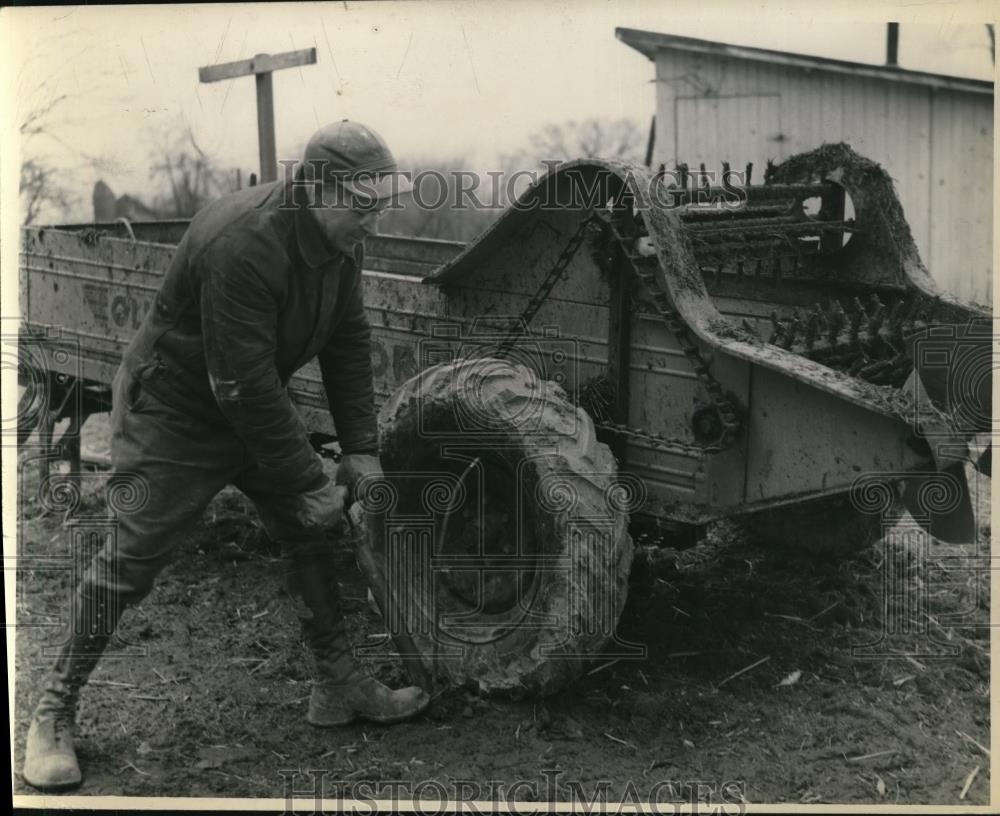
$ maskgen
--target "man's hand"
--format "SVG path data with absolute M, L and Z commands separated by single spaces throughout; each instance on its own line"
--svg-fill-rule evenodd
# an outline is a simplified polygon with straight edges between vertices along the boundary
M 362 477 L 381 478 L 383 473 L 379 457 L 374 454 L 357 453 L 344 455 L 336 471 L 336 484 L 345 486 L 353 500 L 357 500 L 356 487 L 358 482 Z
M 338 527 L 343 519 L 346 499 L 348 492 L 347 488 L 334 482 L 324 476 L 322 481 L 313 489 L 305 491 L 296 497 L 296 512 L 303 527 L 319 530 L 326 530 Z

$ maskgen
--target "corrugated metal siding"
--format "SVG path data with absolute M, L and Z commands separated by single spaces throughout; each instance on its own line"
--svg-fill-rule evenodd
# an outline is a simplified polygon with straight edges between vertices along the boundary
M 749 161 L 756 161 L 759 156 L 767 153 L 771 145 L 770 139 L 781 132 L 781 99 L 776 93 L 768 96 L 677 97 L 674 104 L 678 154 L 695 169 L 704 161 L 708 170 L 719 170 L 720 159 L 730 161 L 734 169 L 740 169 Z M 732 121 L 746 122 L 746 127 L 738 130 L 731 127 Z M 684 126 L 685 123 L 697 122 L 699 127 Z
M 813 70 L 795 69 L 757 62 L 664 50 L 657 58 L 657 141 L 654 160 L 672 165 L 678 160 L 719 170 L 722 159 L 737 163 L 754 160 L 756 181 L 760 181 L 767 158 L 779 160 L 827 142 L 845 141 L 860 153 L 882 164 L 892 176 L 924 262 L 941 287 L 964 299 L 990 303 L 992 299 L 992 182 L 993 102 L 990 96 L 943 90 Z M 725 155 L 734 149 L 749 156 Z M 772 97 L 780 99 L 776 115 Z M 695 157 L 681 152 L 695 150 Z
M 983 291 L 982 280 L 991 281 L 991 243 L 982 237 L 991 236 L 992 220 L 993 159 L 992 152 L 993 134 L 992 121 L 986 126 L 977 100 L 964 95 L 938 93 L 931 99 L 931 169 L 927 194 L 931 201 L 930 246 L 927 258 L 928 266 L 937 278 L 939 269 L 947 271 L 948 279 L 957 295 L 971 293 L 975 300 L 991 304 L 992 287 Z

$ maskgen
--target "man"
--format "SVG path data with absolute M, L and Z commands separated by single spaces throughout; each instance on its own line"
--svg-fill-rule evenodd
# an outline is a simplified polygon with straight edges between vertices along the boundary
M 49 676 L 29 728 L 23 772 L 26 782 L 40 789 L 68 788 L 81 782 L 72 733 L 79 693 L 109 640 L 123 609 L 142 600 L 171 558 L 180 533 L 195 523 L 214 496 L 228 484 L 234 484 L 253 501 L 270 536 L 282 545 L 288 588 L 317 669 L 306 720 L 317 726 L 342 725 L 360 718 L 386 723 L 408 719 L 428 706 L 428 694 L 414 686 L 394 692 L 368 675 L 356 664 L 338 606 L 327 531 L 341 522 L 346 497 L 360 476 L 381 473 L 373 393 L 369 326 L 363 306 L 361 275 L 364 238 L 375 231 L 376 218 L 407 187 L 385 142 L 369 128 L 345 120 L 320 129 L 309 141 L 297 180 L 255 186 L 210 203 L 193 218 L 148 315 L 127 350 L 113 386 L 112 441 L 113 480 L 132 485 L 143 499 L 118 515 L 117 542 L 98 553 L 78 587 L 70 617 L 71 630 Z M 326 476 L 286 389 L 291 374 L 317 355 L 343 456 L 334 485 Z

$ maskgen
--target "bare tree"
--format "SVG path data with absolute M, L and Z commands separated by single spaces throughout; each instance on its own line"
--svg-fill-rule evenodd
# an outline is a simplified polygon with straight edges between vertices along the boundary
M 65 176 L 54 168 L 37 159 L 28 159 L 21 163 L 19 188 L 22 208 L 22 222 L 26 225 L 35 223 L 41 213 L 47 209 L 55 209 L 63 215 L 70 211 L 78 199 L 66 183 Z
M 236 189 L 235 174 L 221 169 L 218 161 L 211 157 L 200 147 L 190 126 L 184 125 L 180 133 L 161 143 L 155 148 L 150 167 L 150 180 L 160 186 L 160 193 L 153 198 L 152 208 L 176 218 L 191 217 L 209 201 Z
M 519 151 L 501 157 L 497 178 L 471 170 L 468 162 L 461 158 L 441 159 L 419 159 L 401 162 L 417 183 L 418 191 L 401 209 L 389 211 L 379 228 L 386 233 L 469 242 L 478 237 L 531 182 L 533 173 L 545 171 L 554 162 L 582 158 L 601 158 L 641 162 L 646 135 L 634 121 L 627 119 L 606 120 L 594 118 L 548 125 L 529 136 L 527 146 Z
M 417 189 L 414 195 L 405 199 L 403 208 L 389 210 L 378 227 L 382 233 L 467 242 L 477 237 L 500 214 L 504 201 L 493 201 L 488 177 L 470 169 L 470 164 L 462 158 L 442 159 L 418 159 L 400 161 L 400 166 L 406 168 Z
M 599 158 L 641 162 L 645 135 L 634 121 L 626 118 L 610 120 L 592 118 L 581 121 L 571 121 L 560 124 L 550 124 L 530 136 L 531 151 L 538 161 L 567 160 L 585 158 Z
M 644 162 L 646 135 L 636 122 L 630 119 L 605 119 L 592 118 L 581 121 L 572 120 L 563 123 L 549 124 L 528 136 L 528 147 L 501 157 L 501 167 L 508 178 L 514 178 L 517 173 L 523 174 L 512 187 L 505 184 L 505 191 L 509 200 L 516 199 L 528 186 L 531 177 L 523 175 L 525 171 L 543 171 L 551 169 L 553 163 L 578 159 L 608 159 L 638 163 Z
M 65 215 L 77 201 L 77 197 L 73 192 L 66 172 L 58 170 L 48 159 L 42 150 L 35 149 L 37 142 L 45 137 L 59 138 L 54 134 L 59 125 L 56 116 L 62 103 L 68 98 L 65 94 L 50 94 L 26 112 L 18 126 L 22 153 L 27 157 L 22 160 L 20 169 L 19 188 L 22 210 L 22 223 L 33 224 L 45 210 L 55 209 L 60 215 Z M 52 86 L 44 81 L 35 90 L 43 92 Z
M 18 131 L 22 161 L 19 183 L 23 223 L 37 223 L 39 219 L 52 220 L 82 216 L 81 173 L 107 164 L 108 158 L 90 154 L 81 148 L 73 136 L 82 128 L 89 127 L 96 110 L 104 103 L 120 104 L 121 100 L 106 90 L 108 72 L 87 61 L 86 56 L 98 46 L 87 30 L 61 25 L 38 26 L 38 34 L 17 71 L 11 78 L 14 95 L 13 115 Z M 79 105 L 80 97 L 75 89 L 86 87 L 86 105 Z M 73 66 L 69 71 L 61 66 Z

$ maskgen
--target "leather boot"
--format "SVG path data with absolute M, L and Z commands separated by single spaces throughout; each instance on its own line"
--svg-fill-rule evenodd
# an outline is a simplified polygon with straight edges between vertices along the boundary
M 75 787 L 81 783 L 82 776 L 76 757 L 73 738 L 76 710 L 80 692 L 108 643 L 121 613 L 121 607 L 107 602 L 107 593 L 82 587 L 76 596 L 70 621 L 71 634 L 64 644 L 48 677 L 41 697 L 34 712 L 27 736 L 23 772 L 24 781 L 39 790 L 54 791 Z
M 310 698 L 307 719 L 311 724 L 322 727 L 345 725 L 361 720 L 384 724 L 396 723 L 412 718 L 426 709 L 430 701 L 428 694 L 418 686 L 411 686 L 396 690 L 391 689 L 367 673 L 355 660 L 352 646 L 344 633 L 327 645 L 322 657 L 317 656 L 317 664 L 321 679 L 314 684 Z
M 394 691 L 371 676 L 357 663 L 344 624 L 334 577 L 328 559 L 320 558 L 294 564 L 288 575 L 288 588 L 300 620 L 304 637 L 314 656 L 318 678 L 313 687 L 307 715 L 307 722 L 320 727 L 346 725 L 361 719 L 386 724 L 404 721 L 422 712 L 429 703 L 429 695 L 416 685 Z

